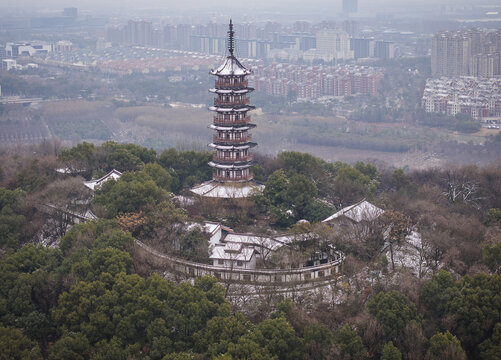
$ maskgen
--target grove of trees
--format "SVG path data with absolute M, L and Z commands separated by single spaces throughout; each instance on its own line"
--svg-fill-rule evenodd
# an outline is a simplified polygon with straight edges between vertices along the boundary
M 255 174 L 267 185 L 265 191 L 239 207 L 231 202 L 218 204 L 231 210 L 231 214 L 199 199 L 184 207 L 176 205 L 175 195 L 186 195 L 190 186 L 210 179 L 209 153 L 168 149 L 160 153 L 136 145 L 107 142 L 97 146 L 86 142 L 68 150 L 46 142 L 33 149 L 0 152 L 0 359 L 410 359 L 498 359 L 501 347 L 501 171 L 498 165 L 481 168 L 474 166 L 408 171 L 359 162 L 353 164 L 325 162 L 308 154 L 284 152 L 275 157 L 256 156 Z M 267 228 L 271 231 L 314 231 L 319 236 L 309 239 L 311 246 L 335 245 L 347 255 L 342 276 L 336 285 L 310 294 L 295 293 L 294 302 L 283 295 L 262 295 L 243 302 L 225 296 L 225 289 L 212 278 L 200 278 L 192 283 L 166 281 L 134 251 L 134 237 L 162 251 L 199 262 L 208 262 L 208 242 L 198 223 L 206 219 L 225 222 L 229 218 L 236 231 Z M 364 198 L 386 210 L 385 217 L 367 226 L 367 238 L 350 237 L 319 224 L 327 216 Z M 410 230 L 420 231 L 422 243 L 419 253 L 431 272 L 416 275 L 380 256 L 385 244 L 397 246 Z M 46 211 L 46 204 L 77 213 L 90 207 L 101 219 L 71 226 L 58 211 Z M 85 179 L 101 176 L 114 168 L 124 173 L 118 181 L 108 181 L 92 195 L 82 184 Z M 67 169 L 66 173 L 55 172 L 57 168 Z M 300 248 L 306 254 L 312 249 Z

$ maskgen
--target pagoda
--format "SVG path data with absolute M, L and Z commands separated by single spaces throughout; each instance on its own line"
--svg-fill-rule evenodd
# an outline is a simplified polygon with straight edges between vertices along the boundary
M 213 123 L 208 127 L 214 130 L 213 141 L 209 146 L 214 149 L 213 159 L 209 164 L 213 169 L 213 180 L 200 185 L 190 190 L 196 194 L 209 197 L 236 198 L 247 197 L 257 190 L 261 190 L 265 187 L 253 181 L 253 176 L 250 170 L 253 160 L 250 149 L 258 145 L 252 141 L 252 136 L 248 131 L 257 125 L 251 123 L 249 112 L 255 108 L 249 104 L 248 94 L 255 89 L 248 87 L 247 77 L 252 71 L 244 67 L 234 55 L 235 45 L 233 25 L 230 19 L 228 35 L 228 55 L 222 65 L 210 72 L 216 79 L 214 88 L 208 90 L 215 94 L 214 105 L 208 108 L 214 112 Z

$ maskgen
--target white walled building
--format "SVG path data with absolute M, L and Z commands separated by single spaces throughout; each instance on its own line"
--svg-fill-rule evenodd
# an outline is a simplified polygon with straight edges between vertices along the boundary
M 39 43 L 13 43 L 11 42 L 6 44 L 5 48 L 6 52 L 6 56 L 12 58 L 16 58 L 20 56 L 33 56 L 36 54 L 43 54 L 48 53 L 53 51 L 53 45 L 49 44 Z

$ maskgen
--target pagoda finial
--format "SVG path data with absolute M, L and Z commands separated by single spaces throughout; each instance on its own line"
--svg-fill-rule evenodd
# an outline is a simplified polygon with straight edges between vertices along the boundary
M 230 19 L 228 35 L 229 35 L 228 44 L 228 49 L 231 57 L 232 55 L 233 57 L 234 49 L 234 44 L 235 46 L 234 39 L 234 34 L 232 20 Z

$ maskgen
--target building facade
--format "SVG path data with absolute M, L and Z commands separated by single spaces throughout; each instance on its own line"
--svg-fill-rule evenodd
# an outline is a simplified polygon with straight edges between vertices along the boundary
M 487 77 L 495 77 L 501 75 L 501 30 L 468 29 L 454 32 L 446 31 L 435 34 L 432 40 L 431 58 L 432 74 L 434 77 L 447 76 L 451 77 L 464 76 Z

